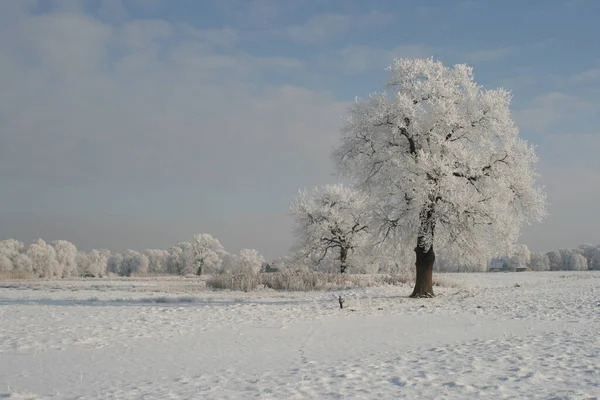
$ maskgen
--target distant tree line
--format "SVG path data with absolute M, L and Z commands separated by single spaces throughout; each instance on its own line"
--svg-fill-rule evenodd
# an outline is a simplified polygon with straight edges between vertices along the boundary
M 40 239 L 26 247 L 24 243 L 13 239 L 0 241 L 0 274 L 10 274 L 21 273 L 43 278 L 102 277 L 112 274 L 124 276 L 151 274 L 156 275 L 169 274 L 173 275 L 204 274 L 214 274 L 230 272 L 260 272 L 266 261 L 255 249 L 244 249 L 236 254 L 228 253 L 217 239 L 208 234 L 196 234 L 190 241 L 180 243 L 166 250 L 156 249 L 149 249 L 141 253 L 133 250 L 113 254 L 108 250 L 78 251 L 75 245 L 68 241 L 58 240 L 48 243 Z

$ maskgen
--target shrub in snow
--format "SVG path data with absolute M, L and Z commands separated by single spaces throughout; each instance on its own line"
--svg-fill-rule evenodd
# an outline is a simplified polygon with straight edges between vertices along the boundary
M 371 286 L 373 283 L 366 279 L 362 279 L 357 275 L 352 275 L 330 274 L 318 272 L 291 272 L 261 273 L 224 274 L 212 276 L 207 282 L 207 285 L 215 289 L 226 289 L 240 291 L 251 291 L 260 288 L 267 288 L 275 290 L 290 291 L 302 291 L 325 290 L 335 288 L 341 288 L 359 286 Z

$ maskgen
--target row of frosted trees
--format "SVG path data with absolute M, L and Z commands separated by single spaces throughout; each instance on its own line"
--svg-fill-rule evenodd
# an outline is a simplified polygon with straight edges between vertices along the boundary
M 94 277 L 102 277 L 112 274 L 124 276 L 151 274 L 159 275 L 163 274 L 182 275 L 194 274 L 198 275 L 231 272 L 260 272 L 265 260 L 255 249 L 244 249 L 236 254 L 228 253 L 217 239 L 208 234 L 197 234 L 189 241 L 180 243 L 166 250 L 156 249 L 149 249 L 142 253 L 132 250 L 113 254 L 108 250 L 78 251 L 75 245 L 67 241 L 59 240 L 48 243 L 40 239 L 26 247 L 24 243 L 13 239 L 0 241 L 0 273 L 16 274 L 21 273 L 43 278 Z
M 365 193 L 342 184 L 322 186 L 311 191 L 302 190 L 291 205 L 291 213 L 295 220 L 296 240 L 291 258 L 297 265 L 304 264 L 316 269 L 329 272 L 376 273 L 393 273 L 413 267 L 415 260 L 413 251 L 404 251 L 380 240 L 388 233 L 375 228 L 371 221 L 385 211 Z M 535 271 L 569 271 L 600 270 L 600 245 L 585 244 L 573 249 L 553 250 L 547 253 L 530 251 L 526 245 L 516 244 L 512 255 L 494 261 L 493 266 L 503 267 L 509 270 L 519 268 L 530 268 Z M 435 270 L 446 272 L 483 272 L 488 270 L 490 259 L 483 257 L 468 263 L 462 263 L 449 256 L 441 248 L 436 257 Z
M 527 267 L 539 271 L 571 271 L 600 270 L 600 245 L 583 244 L 576 248 L 553 250 L 546 253 L 536 252 L 530 252 L 526 246 L 522 244 L 514 256 L 506 260 L 510 266 Z

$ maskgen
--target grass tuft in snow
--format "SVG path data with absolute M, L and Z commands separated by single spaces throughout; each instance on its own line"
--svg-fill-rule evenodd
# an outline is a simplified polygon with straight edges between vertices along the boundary
M 25 280 L 36 279 L 37 277 L 33 273 L 29 273 L 20 271 L 12 271 L 8 272 L 0 272 L 0 281 L 11 280 Z

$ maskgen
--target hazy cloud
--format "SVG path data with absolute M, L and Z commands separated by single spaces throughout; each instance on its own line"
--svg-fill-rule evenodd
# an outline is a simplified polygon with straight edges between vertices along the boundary
M 528 107 L 514 112 L 515 119 L 521 130 L 537 132 L 543 132 L 556 123 L 563 122 L 573 118 L 577 115 L 590 112 L 598 108 L 596 104 L 590 102 L 579 97 L 559 92 L 551 92 L 535 97 Z
M 331 14 L 322 14 L 311 17 L 305 24 L 287 27 L 285 31 L 286 35 L 293 41 L 304 44 L 324 44 L 329 41 L 337 39 L 345 33 L 353 29 L 365 29 L 380 28 L 394 21 L 392 14 L 375 11 L 371 12 L 363 15 L 343 14 L 339 13 Z
M 231 29 L 201 30 L 160 20 L 139 20 L 110 25 L 78 12 L 56 12 L 49 14 L 24 16 L 0 32 L 0 164 L 0 177 L 6 184 L 38 186 L 44 195 L 32 198 L 30 215 L 66 213 L 63 201 L 49 202 L 45 185 L 63 187 L 66 203 L 82 207 L 96 195 L 75 188 L 85 185 L 98 187 L 97 196 L 106 200 L 113 199 L 113 209 L 124 200 L 117 186 L 129 182 L 137 187 L 159 191 L 176 183 L 206 188 L 209 184 L 211 196 L 235 199 L 235 203 L 208 200 L 208 192 L 189 191 L 182 196 L 194 196 L 194 231 L 209 231 L 219 237 L 225 225 L 248 237 L 256 227 L 232 227 L 239 221 L 259 222 L 248 216 L 262 213 L 264 197 L 269 195 L 272 221 L 262 221 L 262 230 L 275 231 L 287 216 L 287 205 L 299 186 L 322 183 L 330 179 L 332 167 L 328 156 L 338 137 L 339 126 L 347 105 L 336 100 L 330 92 L 311 90 L 292 85 L 267 85 L 261 82 L 264 75 L 273 76 L 302 68 L 304 62 L 288 57 L 255 56 L 235 49 L 237 33 Z M 41 235 L 59 226 L 54 217 L 39 218 L 21 223 Z M 97 208 L 79 219 L 71 219 L 69 235 L 86 224 L 89 230 L 102 219 Z M 0 236 L 16 237 L 14 215 L 0 215 Z M 98 233 L 96 247 L 108 247 L 111 239 Z M 8 209 L 25 211 L 21 200 L 14 197 Z M 146 239 L 160 228 L 158 222 L 142 236 Z M 225 214 L 218 224 L 209 220 L 217 213 Z M 265 255 L 274 254 L 272 243 L 270 248 L 259 248 Z M 247 193 L 255 191 L 262 196 L 245 200 Z M 243 213 L 236 212 L 246 200 L 248 204 Z M 171 205 L 166 199 L 161 205 L 163 210 Z M 191 219 L 179 213 L 178 221 Z M 145 246 L 160 245 L 154 240 Z
M 395 58 L 431 57 L 439 50 L 431 46 L 416 44 L 410 44 L 398 46 L 391 49 L 386 49 L 363 45 L 352 44 L 346 46 L 342 49 L 322 57 L 321 62 L 324 65 L 335 69 L 352 73 L 356 73 L 374 69 L 381 69 L 392 63 Z
M 600 68 L 592 68 L 584 71 L 580 73 L 574 75 L 569 78 L 569 81 L 573 83 L 584 83 L 592 81 L 600 81 Z
M 474 63 L 478 63 L 489 62 L 507 58 L 508 57 L 516 55 L 518 53 L 518 49 L 515 47 L 502 47 L 504 48 L 486 49 L 480 50 L 468 53 L 465 58 L 467 62 Z

